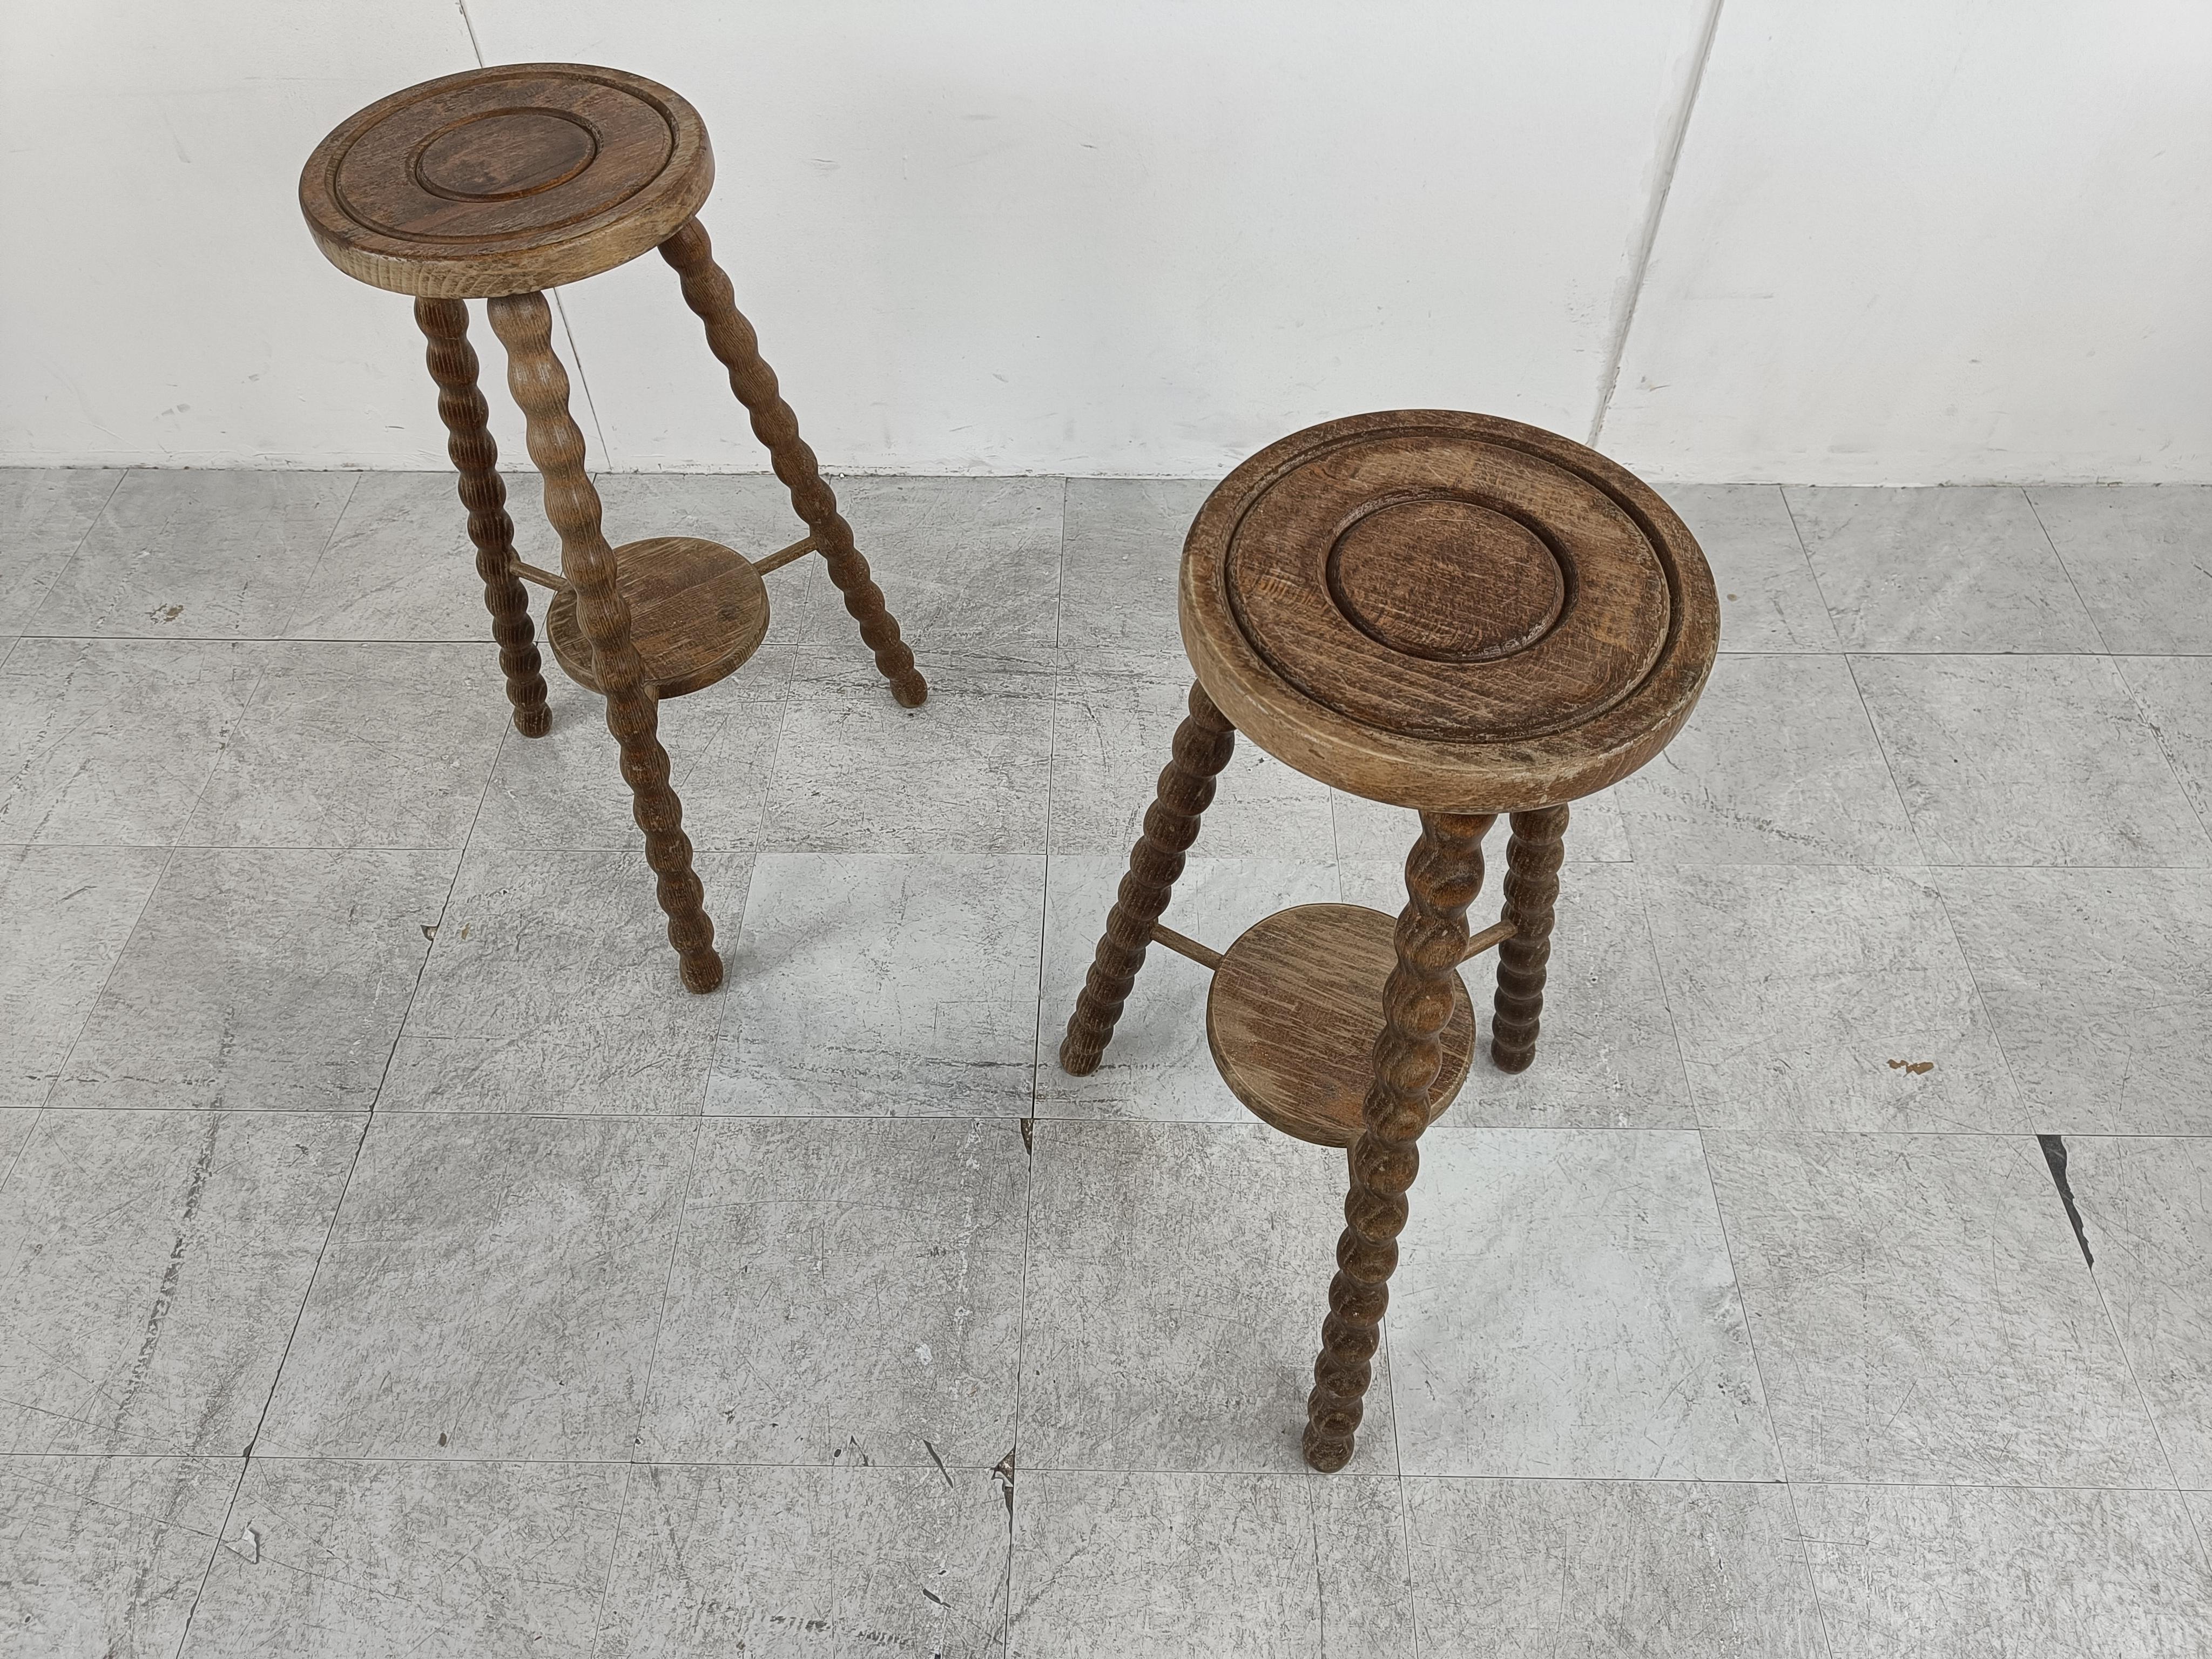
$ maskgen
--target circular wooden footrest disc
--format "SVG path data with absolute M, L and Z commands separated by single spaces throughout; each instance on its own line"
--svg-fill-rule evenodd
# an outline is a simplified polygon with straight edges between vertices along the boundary
M 747 558 L 730 549 L 696 538 L 653 538 L 617 547 L 617 586 L 629 608 L 632 640 L 644 663 L 647 681 L 661 698 L 696 691 L 727 676 L 756 653 L 767 631 L 770 608 L 764 584 Z M 601 690 L 593 671 L 593 652 L 582 624 L 575 591 L 570 587 L 556 593 L 547 611 L 546 637 L 563 672 L 587 690 Z
M 1299 906 L 1271 915 L 1248 930 L 1229 948 L 1213 977 L 1207 1008 L 1207 1037 L 1218 1068 L 1236 1097 L 1264 1121 L 1298 1139 L 1319 1145 L 1348 1147 L 1360 1133 L 1376 1042 L 1383 1028 L 1383 988 L 1395 962 L 1395 917 L 1364 907 L 1331 903 Z M 1475 1018 L 1465 986 L 1453 975 L 1454 1010 L 1442 1034 L 1442 1065 L 1431 1094 L 1431 1121 L 1448 1108 L 1466 1080 L 1475 1045 Z

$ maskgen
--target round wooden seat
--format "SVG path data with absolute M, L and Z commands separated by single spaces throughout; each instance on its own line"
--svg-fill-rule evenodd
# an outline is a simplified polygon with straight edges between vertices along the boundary
M 537 64 L 477 69 L 424 82 L 371 104 L 339 125 L 313 150 L 300 180 L 301 205 L 319 246 L 344 272 L 378 288 L 429 298 L 491 297 L 544 290 L 607 270 L 659 246 L 686 223 L 707 199 L 714 172 L 706 128 L 690 105 L 667 88 L 631 73 L 582 64 Z
M 1497 417 L 1455 411 L 1405 410 L 1352 416 L 1310 428 L 1261 451 L 1226 477 L 1205 503 L 1187 539 L 1179 592 L 1182 633 L 1198 680 L 1237 730 L 1299 770 L 1354 793 L 1403 806 L 1456 813 L 1520 812 L 1565 802 L 1617 782 L 1656 754 L 1685 722 L 1713 665 L 1718 613 L 1711 574 L 1691 533 L 1650 488 L 1597 453 L 1551 433 Z

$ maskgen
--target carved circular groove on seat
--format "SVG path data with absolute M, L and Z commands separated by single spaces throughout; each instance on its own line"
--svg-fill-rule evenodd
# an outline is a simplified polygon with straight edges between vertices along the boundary
M 1601 455 L 1560 436 L 1503 419 L 1455 411 L 1407 410 L 1347 417 L 1291 435 L 1243 463 L 1209 495 L 1186 541 L 1180 593 L 1183 641 L 1200 683 L 1242 733 L 1298 769 L 1356 794 L 1424 810 L 1469 813 L 1533 810 L 1600 790 L 1644 763 L 1681 727 L 1710 672 L 1717 644 L 1717 605 L 1704 557 L 1681 522 L 1647 486 Z
M 712 152 L 697 112 L 674 92 L 638 76 L 584 65 L 538 64 L 477 70 L 422 83 L 379 100 L 343 122 L 319 145 L 301 175 L 301 205 L 321 251 L 348 274 L 380 287 L 428 297 L 488 297 L 555 287 L 612 267 L 653 248 L 687 222 L 704 201 L 713 178 Z
M 1516 520 L 1472 501 L 1443 495 L 1385 503 L 1358 517 L 1340 533 L 1330 552 L 1327 575 L 1340 610 L 1368 635 L 1396 652 L 1439 661 L 1478 662 L 1517 652 L 1539 639 L 1559 615 L 1565 596 L 1564 572 L 1540 536 Z
M 664 699 L 696 691 L 727 676 L 755 653 L 766 634 L 770 611 L 764 583 L 750 562 L 732 550 L 696 538 L 653 538 L 615 548 L 618 590 L 629 608 L 632 641 L 644 664 L 647 683 Z M 561 667 L 574 682 L 597 692 L 594 653 L 583 627 L 574 589 L 557 592 L 548 608 L 545 635 Z
M 1364 1097 L 1373 1078 L 1373 1053 L 1384 1026 L 1383 989 L 1395 963 L 1395 917 L 1360 906 L 1323 903 L 1298 906 L 1270 915 L 1247 930 L 1224 955 L 1209 992 L 1206 1018 L 1209 1046 L 1224 1080 L 1243 1104 L 1272 1127 L 1312 1144 L 1348 1147 L 1361 1133 Z M 1468 1076 L 1474 1048 L 1475 1021 L 1466 985 L 1454 974 L 1452 1012 L 1441 1033 L 1441 1067 L 1431 1091 L 1431 1121 L 1449 1106 Z
M 599 152 L 599 137 L 590 125 L 563 111 L 530 108 L 498 111 L 470 118 L 435 137 L 417 154 L 413 168 L 416 180 L 429 192 L 451 200 L 507 200 L 538 192 L 567 182 L 591 163 Z

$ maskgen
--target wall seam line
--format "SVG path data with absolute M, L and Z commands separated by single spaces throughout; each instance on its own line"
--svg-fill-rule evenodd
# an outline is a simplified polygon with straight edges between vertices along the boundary
M 611 454 L 571 323 L 567 313 L 562 295 L 556 288 L 547 294 L 568 346 L 576 382 L 598 440 L 604 471 L 614 471 Z M 487 67 L 485 56 L 466 0 L 454 0 L 478 68 Z
M 1607 370 L 1601 381 L 1587 441 L 1593 448 L 1598 445 L 1615 396 L 1627 345 L 1647 281 L 1650 263 L 1689 128 L 1716 40 L 1725 0 L 1711 0 L 1679 109 L 1668 136 L 1659 177 L 1646 212 L 1625 304 L 1610 342 Z

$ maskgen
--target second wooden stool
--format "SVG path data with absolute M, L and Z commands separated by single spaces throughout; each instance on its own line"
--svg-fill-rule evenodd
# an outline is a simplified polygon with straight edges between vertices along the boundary
M 1206 1027 L 1215 1062 L 1237 1097 L 1264 1121 L 1308 1142 L 1349 1148 L 1349 1191 L 1304 1443 L 1310 1464 L 1334 1471 L 1351 1457 L 1424 1131 L 1462 1086 L 1475 1048 L 1475 1018 L 1457 966 L 1493 945 L 1500 953 L 1491 1058 L 1504 1071 L 1524 1070 L 1534 1056 L 1570 801 L 1613 784 L 1655 757 L 1688 719 L 1717 651 L 1717 607 L 1706 562 L 1686 528 L 1647 486 L 1594 451 L 1542 430 L 1477 414 L 1417 410 L 1351 416 L 1288 437 L 1240 465 L 1208 498 L 1190 530 L 1181 568 L 1180 626 L 1197 683 L 1059 1055 L 1077 1075 L 1097 1068 L 1150 944 L 1161 942 L 1213 969 Z M 1409 902 L 1397 917 L 1347 904 L 1304 905 L 1262 920 L 1219 954 L 1158 923 L 1238 732 L 1300 771 L 1351 793 L 1420 811 L 1422 831 L 1406 866 Z M 1498 814 L 1511 815 L 1502 920 L 1471 935 L 1466 915 L 1484 879 L 1482 841 Z
M 550 730 L 546 696 L 524 581 L 552 589 L 545 631 L 557 663 L 575 682 L 602 695 L 685 986 L 711 992 L 724 974 L 658 730 L 658 701 L 703 689 L 732 672 L 758 648 L 769 627 L 765 573 L 818 552 L 900 705 L 921 705 L 927 689 L 744 318 L 696 216 L 714 179 L 711 146 L 698 112 L 666 87 L 626 72 L 579 64 L 534 64 L 468 70 L 397 92 L 349 118 L 317 146 L 301 174 L 299 201 L 319 247 L 340 270 L 374 287 L 413 295 L 488 605 L 517 731 L 533 738 Z M 672 269 L 808 534 L 758 561 L 700 538 L 652 538 L 611 548 L 605 537 L 544 290 L 604 272 L 656 248 Z M 543 571 L 518 560 L 468 333 L 468 298 L 486 298 L 492 328 L 507 350 L 509 389 L 526 416 L 529 453 L 543 475 L 545 511 L 562 543 L 562 573 Z

